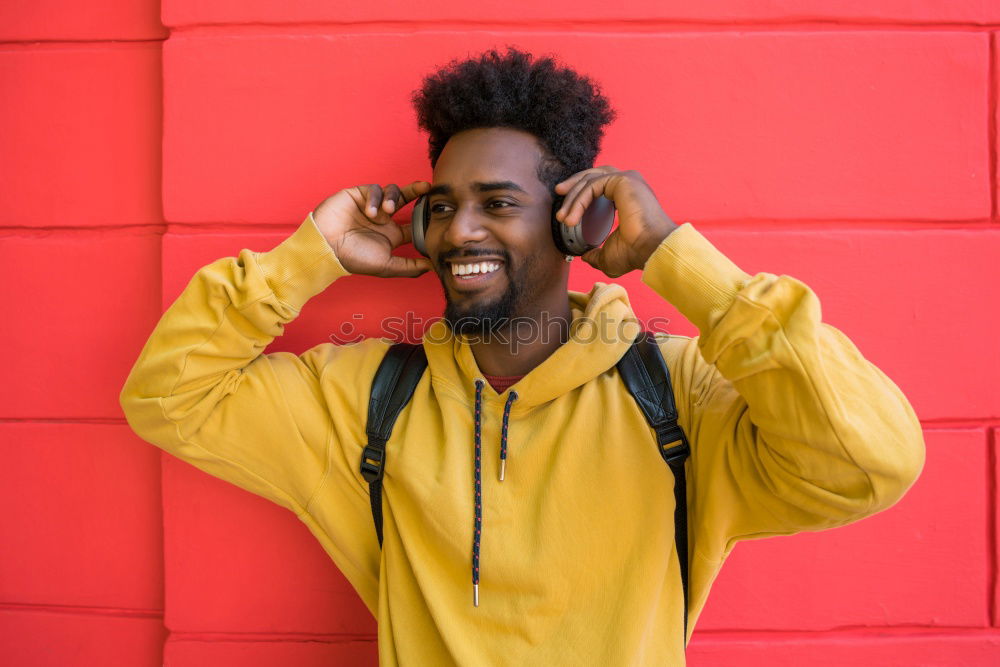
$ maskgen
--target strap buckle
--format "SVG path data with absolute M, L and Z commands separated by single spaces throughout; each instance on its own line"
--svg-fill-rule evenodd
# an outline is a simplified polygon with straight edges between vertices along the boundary
M 689 456 L 691 451 L 689 444 L 682 428 L 675 422 L 673 423 L 657 427 L 656 431 L 659 451 L 664 460 L 670 465 L 681 463 Z
M 362 454 L 360 470 L 362 477 L 370 484 L 381 479 L 384 471 L 385 449 L 384 443 L 377 443 L 373 445 L 370 444 L 365 447 Z

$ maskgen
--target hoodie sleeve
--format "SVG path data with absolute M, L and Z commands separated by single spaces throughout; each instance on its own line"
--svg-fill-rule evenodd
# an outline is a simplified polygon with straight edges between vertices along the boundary
M 752 276 L 742 271 L 687 222 L 672 232 L 653 253 L 643 269 L 642 280 L 670 302 L 700 330 L 697 338 L 670 337 L 658 339 L 670 367 L 682 424 L 691 442 L 689 497 L 694 515 L 693 548 L 712 561 L 724 558 L 737 540 L 828 528 L 849 523 L 892 506 L 914 482 L 922 469 L 925 452 L 921 426 L 907 399 L 890 379 L 866 359 L 841 331 L 821 321 L 820 305 L 814 291 L 794 278 L 763 273 Z
M 340 439 L 322 390 L 322 374 L 331 364 L 350 376 L 363 356 L 357 346 L 320 345 L 299 356 L 285 352 L 262 354 L 265 347 L 284 331 L 284 325 L 296 318 L 305 302 L 342 276 L 349 275 L 315 225 L 311 213 L 295 232 L 269 252 L 241 251 L 238 256 L 220 259 L 199 270 L 176 301 L 166 310 L 140 354 L 119 396 L 129 426 L 141 437 L 205 471 L 273 501 L 301 515 L 324 477 L 331 474 L 329 462 L 340 460 L 331 449 Z M 353 488 L 343 502 L 358 503 L 364 513 L 365 499 Z M 344 406 L 342 421 L 356 406 Z

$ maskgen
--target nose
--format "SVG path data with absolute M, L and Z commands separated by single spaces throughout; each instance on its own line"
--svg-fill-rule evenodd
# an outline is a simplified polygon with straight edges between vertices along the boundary
M 488 233 L 483 225 L 474 204 L 465 204 L 459 206 L 448 222 L 443 234 L 443 238 L 446 247 L 461 248 L 468 245 L 475 245 L 483 242 L 488 237 Z

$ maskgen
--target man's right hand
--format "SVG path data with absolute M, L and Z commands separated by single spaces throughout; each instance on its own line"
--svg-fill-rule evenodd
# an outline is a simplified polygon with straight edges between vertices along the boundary
M 384 277 L 416 277 L 432 269 L 431 261 L 425 257 L 413 258 L 391 255 L 392 250 L 412 240 L 410 225 L 397 225 L 390 216 L 408 203 L 429 190 L 431 184 L 426 181 L 416 181 L 401 188 L 392 183 L 383 188 L 376 184 L 358 186 L 342 190 L 324 200 L 313 212 L 313 219 L 345 269 L 351 273 Z

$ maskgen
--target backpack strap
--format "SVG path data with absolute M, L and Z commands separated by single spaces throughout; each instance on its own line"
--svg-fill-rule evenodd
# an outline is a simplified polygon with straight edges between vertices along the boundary
M 360 469 L 362 477 L 368 482 L 372 513 L 380 548 L 383 540 L 382 519 L 382 481 L 385 467 L 386 445 L 396 420 L 402 409 L 409 401 L 427 365 L 425 351 L 421 344 L 397 343 L 392 345 L 380 364 L 373 380 L 366 428 L 367 444 L 363 451 Z
M 684 432 L 677 422 L 677 411 L 668 369 L 652 334 L 643 331 L 616 365 L 626 386 L 656 434 L 659 452 L 670 467 L 674 477 L 675 514 L 675 543 L 679 558 L 684 602 L 684 630 L 683 641 L 686 646 L 689 600 L 688 583 L 686 481 L 684 464 L 690 453 L 690 447 Z M 386 452 L 385 447 L 399 413 L 410 399 L 427 365 L 423 347 L 419 344 L 396 343 L 392 345 L 380 365 L 373 380 L 366 431 L 369 442 L 362 453 L 361 474 L 368 483 L 373 517 L 380 546 L 383 538 L 381 501 Z
M 684 629 L 683 642 L 686 647 L 687 636 L 689 597 L 688 549 L 685 462 L 690 453 L 690 447 L 684 432 L 677 422 L 677 412 L 669 372 L 652 333 L 643 331 L 637 338 L 616 366 L 626 386 L 638 404 L 649 424 L 656 433 L 658 449 L 674 475 L 675 516 L 675 542 L 679 560 L 684 603 Z

